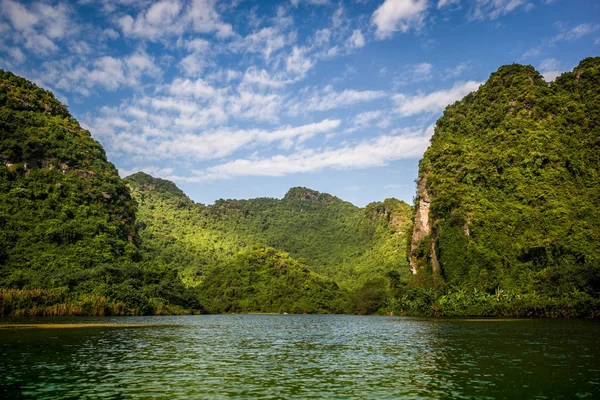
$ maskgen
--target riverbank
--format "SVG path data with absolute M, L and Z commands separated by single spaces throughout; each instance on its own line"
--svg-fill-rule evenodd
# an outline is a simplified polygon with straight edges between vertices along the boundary
M 21 323 L 10 323 L 4 324 L 0 323 L 0 330 L 5 329 L 51 329 L 96 328 L 132 328 L 145 327 L 168 326 L 163 324 L 156 325 L 150 324 L 129 324 L 107 323 L 31 323 L 27 324 Z

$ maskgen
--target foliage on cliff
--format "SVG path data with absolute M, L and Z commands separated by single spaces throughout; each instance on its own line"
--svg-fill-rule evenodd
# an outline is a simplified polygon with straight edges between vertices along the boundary
M 432 260 L 438 259 L 443 280 L 451 290 L 492 294 L 505 290 L 518 296 L 535 294 L 545 299 L 585 296 L 597 300 L 600 296 L 600 58 L 584 59 L 572 72 L 563 74 L 554 83 L 546 83 L 540 74 L 530 66 L 512 65 L 500 67 L 480 89 L 447 108 L 437 124 L 430 146 L 420 163 L 419 179 L 424 182 L 430 199 L 429 221 L 432 232 L 413 248 L 421 278 L 432 270 Z
M 124 307 L 115 313 L 148 313 L 150 298 L 183 303 L 182 295 L 186 290 L 175 273 L 139 263 L 140 255 L 136 246 L 135 217 L 136 205 L 124 181 L 120 179 L 114 166 L 107 161 L 103 148 L 78 123 L 51 93 L 11 73 L 0 70 L 0 284 L 3 313 L 17 310 L 32 299 L 54 299 L 49 302 L 39 300 L 47 307 L 63 304 L 82 304 L 81 295 L 106 296 L 109 302 L 122 302 Z

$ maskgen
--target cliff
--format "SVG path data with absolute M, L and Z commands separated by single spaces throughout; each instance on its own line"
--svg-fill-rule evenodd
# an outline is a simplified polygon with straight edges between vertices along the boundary
M 557 296 L 576 290 L 598 297 L 600 286 L 600 58 L 584 59 L 572 72 L 564 74 L 553 83 L 547 83 L 532 66 L 512 65 L 499 68 L 480 89 L 447 108 L 437 123 L 430 145 L 419 165 L 419 178 L 409 260 L 415 275 L 440 274 L 448 285 L 492 292 L 500 287 L 517 292 Z

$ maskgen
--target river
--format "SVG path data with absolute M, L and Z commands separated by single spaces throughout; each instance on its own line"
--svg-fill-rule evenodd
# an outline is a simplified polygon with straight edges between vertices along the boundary
M 60 398 L 229 398 L 338 398 L 342 399 L 423 398 L 600 398 L 600 323 L 596 321 L 572 320 L 520 320 L 442 319 L 313 315 L 212 315 L 200 316 L 28 319 L 24 322 L 94 323 L 139 324 L 144 326 L 114 328 L 105 326 L 64 329 L 27 328 L 0 328 L 0 397 L 53 399 Z

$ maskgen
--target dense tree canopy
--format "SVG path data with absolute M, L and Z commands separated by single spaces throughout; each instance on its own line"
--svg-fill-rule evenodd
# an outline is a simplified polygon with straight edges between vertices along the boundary
M 549 299 L 584 293 L 596 300 L 600 295 L 600 126 L 600 57 L 583 60 L 572 72 L 564 74 L 552 83 L 546 83 L 540 74 L 530 66 L 512 65 L 502 67 L 478 90 L 448 108 L 438 121 L 430 146 L 420 163 L 419 179 L 426 184 L 425 193 L 421 193 L 417 204 L 428 195 L 430 202 L 429 219 L 432 231 L 412 250 L 422 274 L 434 268 L 437 259 L 442 277 L 450 287 L 491 294 L 499 290 L 509 290 L 517 295 L 534 293 Z
M 14 311 L 21 301 L 27 303 L 28 293 L 39 298 L 31 304 L 45 305 L 58 302 L 77 303 L 77 298 L 90 295 L 97 297 L 98 306 L 94 311 L 77 308 L 51 311 L 57 313 L 107 313 L 114 306 L 114 313 L 141 313 L 155 311 L 148 305 L 151 297 L 167 297 L 172 300 L 186 291 L 175 274 L 155 268 L 151 274 L 145 273 L 136 241 L 135 219 L 136 205 L 125 182 L 120 179 L 114 166 L 107 161 L 103 148 L 71 116 L 66 107 L 59 103 L 52 94 L 9 72 L 0 72 L 0 287 L 19 291 L 8 293 L 8 308 Z M 35 290 L 48 290 L 42 295 Z M 126 306 L 116 306 L 120 302 Z

